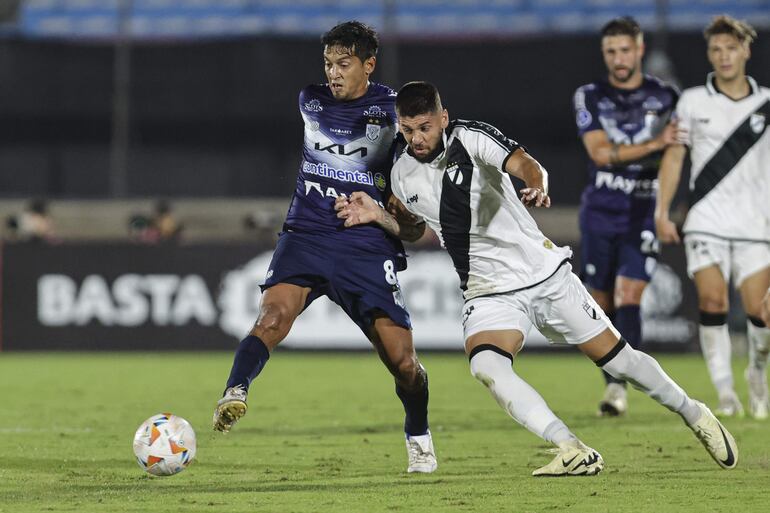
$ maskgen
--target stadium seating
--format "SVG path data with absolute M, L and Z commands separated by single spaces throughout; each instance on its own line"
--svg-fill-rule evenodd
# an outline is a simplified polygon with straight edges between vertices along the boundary
M 651 0 L 410 0 L 370 0 L 345 0 L 334 2 L 323 0 L 297 0 L 290 2 L 275 0 L 135 0 L 126 2 L 119 0 L 23 0 L 19 20 L 19 32 L 30 37 L 111 37 L 119 32 L 121 12 L 127 12 L 127 28 L 133 36 L 143 38 L 235 37 L 255 34 L 315 36 L 341 19 L 358 19 L 381 28 L 391 25 L 400 35 L 430 37 L 495 35 L 512 36 L 543 31 L 573 33 L 593 31 L 610 17 L 625 14 L 636 16 L 643 25 L 649 25 L 665 16 L 670 28 L 688 30 L 701 27 L 715 14 L 724 12 L 749 21 L 756 27 L 770 27 L 770 0 L 672 0 L 662 3 Z M 393 23 L 385 23 L 387 16 Z

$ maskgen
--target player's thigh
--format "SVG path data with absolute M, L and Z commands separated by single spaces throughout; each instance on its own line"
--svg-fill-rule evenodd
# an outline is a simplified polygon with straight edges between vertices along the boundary
M 740 294 L 744 309 L 747 314 L 758 318 L 762 316 L 763 300 L 770 286 L 770 267 L 767 267 L 744 278 L 739 287 Z
M 593 338 L 608 328 L 614 330 L 605 313 L 594 300 L 580 281 L 572 272 L 570 264 L 564 264 L 555 274 L 541 284 L 526 291 L 532 312 L 531 317 L 541 333 L 553 343 L 574 345 L 583 343 Z
M 335 271 L 329 285 L 329 298 L 340 306 L 359 327 L 364 334 L 370 338 L 371 330 L 379 316 L 383 315 L 408 332 L 411 328 L 411 320 L 398 279 L 395 258 L 387 256 L 370 254 L 340 255 L 335 266 Z
M 612 293 L 614 286 L 614 282 L 617 271 L 617 260 L 618 236 L 614 234 L 606 234 L 583 229 L 581 235 L 581 245 L 580 249 L 581 259 L 579 275 L 586 287 L 600 304 L 607 302 L 603 307 L 611 310 Z M 602 294 L 606 293 L 606 299 Z
M 494 345 L 514 355 L 521 349 L 526 335 L 533 326 L 525 306 L 521 301 L 522 298 L 513 293 L 474 298 L 464 304 L 462 321 L 464 333 L 466 354 L 470 354 L 472 350 L 481 345 Z
M 729 243 L 716 238 L 687 234 L 684 240 L 688 274 L 693 280 L 696 286 L 700 311 L 712 313 L 721 313 L 727 311 L 729 306 L 727 285 L 731 274 L 731 255 Z

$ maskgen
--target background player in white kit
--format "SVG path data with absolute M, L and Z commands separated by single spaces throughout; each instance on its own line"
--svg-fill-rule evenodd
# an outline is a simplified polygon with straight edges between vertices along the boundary
M 521 425 L 558 447 L 555 459 L 532 473 L 537 476 L 572 475 L 596 475 L 605 465 L 599 453 L 583 444 L 551 410 L 535 390 L 514 373 L 511 364 L 532 324 L 554 342 L 575 345 L 608 373 L 624 379 L 671 410 L 680 414 L 722 468 L 734 468 L 738 454 L 734 440 L 705 405 L 689 398 L 683 390 L 667 376 L 654 359 L 618 338 L 617 333 L 571 269 L 569 248 L 559 248 L 542 234 L 523 204 L 548 207 L 547 173 L 523 148 L 488 124 L 474 121 L 449 121 L 434 85 L 423 82 L 411 82 L 401 89 L 395 102 L 401 131 L 409 145 L 392 169 L 393 194 L 408 210 L 428 223 L 452 257 L 466 301 L 463 316 L 465 346 L 473 376 L 486 385 L 499 404 Z M 346 226 L 383 221 L 386 213 L 363 192 L 354 192 L 348 201 L 338 200 L 336 207 Z M 508 175 L 523 179 L 526 185 L 520 201 Z
M 710 376 L 719 396 L 718 416 L 743 415 L 743 409 L 734 388 L 731 366 L 731 345 L 726 321 L 728 310 L 728 284 L 731 278 L 739 291 L 748 320 L 749 365 L 745 373 L 749 386 L 749 411 L 756 419 L 768 418 L 768 394 L 766 372 L 770 342 L 770 331 L 761 318 L 762 299 L 770 284 L 770 228 L 762 206 L 768 201 L 763 185 L 767 180 L 770 157 L 770 131 L 766 130 L 770 115 L 770 90 L 760 86 L 744 72 L 750 55 L 750 44 L 756 34 L 750 26 L 727 16 L 718 16 L 705 30 L 708 58 L 713 68 L 704 85 L 684 90 L 676 109 L 680 143 L 667 147 L 659 174 L 659 193 L 655 216 L 658 237 L 663 243 L 680 242 L 676 228 L 669 218 L 669 208 L 679 180 L 687 145 L 691 155 L 690 209 L 683 227 L 688 273 L 694 280 L 697 289 L 700 314 L 699 338 Z

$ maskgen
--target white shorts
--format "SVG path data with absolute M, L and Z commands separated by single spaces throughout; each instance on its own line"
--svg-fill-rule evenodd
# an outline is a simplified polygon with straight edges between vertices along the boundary
M 466 302 L 463 312 L 464 339 L 482 331 L 516 329 L 526 336 L 533 324 L 551 343 L 562 344 L 581 344 L 593 338 L 609 327 L 619 337 L 617 332 L 602 310 L 587 291 L 576 275 L 571 272 L 572 266 L 566 262 L 550 277 L 540 284 L 527 289 L 501 294 L 474 298 Z
M 762 242 L 740 241 L 734 241 L 697 234 L 686 234 L 684 240 L 687 262 L 687 272 L 691 279 L 696 272 L 714 265 L 718 265 L 724 278 L 727 282 L 732 278 L 735 288 L 739 287 L 745 278 L 765 268 L 770 266 L 770 244 Z

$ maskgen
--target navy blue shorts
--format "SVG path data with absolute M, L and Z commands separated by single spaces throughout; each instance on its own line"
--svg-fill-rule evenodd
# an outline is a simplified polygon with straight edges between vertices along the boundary
M 312 288 L 304 307 L 306 308 L 317 298 L 324 295 L 341 307 L 368 337 L 377 312 L 383 312 L 398 325 L 411 330 L 411 323 L 396 274 L 398 264 L 396 255 L 381 255 L 352 249 L 340 244 L 338 239 L 331 239 L 325 236 L 293 232 L 283 232 L 280 236 L 269 267 L 266 281 L 261 287 L 263 291 L 281 282 Z
M 649 282 L 656 265 L 659 244 L 652 230 L 646 230 L 620 234 L 610 234 L 583 230 L 581 240 L 581 263 L 580 276 L 582 281 L 591 289 L 602 291 L 614 291 L 616 277 L 620 276 Z

